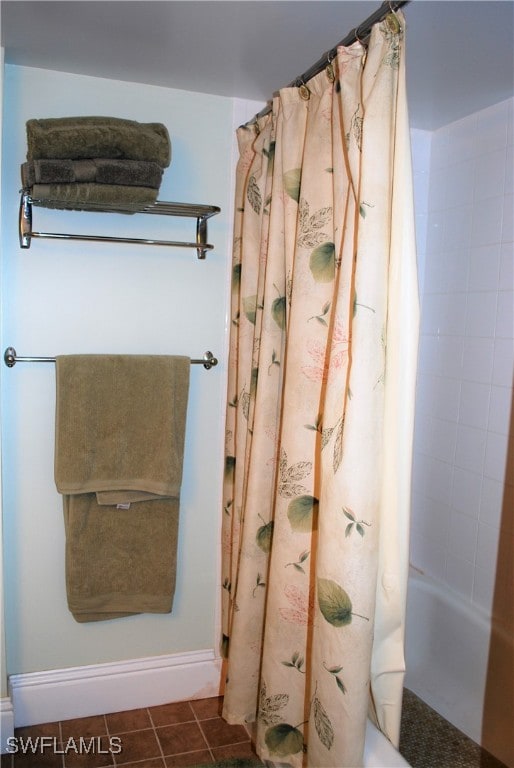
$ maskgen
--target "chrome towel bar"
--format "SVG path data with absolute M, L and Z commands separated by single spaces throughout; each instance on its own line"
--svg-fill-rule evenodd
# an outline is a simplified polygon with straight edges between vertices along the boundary
M 18 362 L 55 362 L 56 358 L 54 357 L 18 356 L 14 347 L 7 347 L 4 353 L 4 361 L 7 367 L 11 368 Z M 190 359 L 191 364 L 202 364 L 207 371 L 218 364 L 218 360 L 210 351 L 206 351 L 202 359 Z

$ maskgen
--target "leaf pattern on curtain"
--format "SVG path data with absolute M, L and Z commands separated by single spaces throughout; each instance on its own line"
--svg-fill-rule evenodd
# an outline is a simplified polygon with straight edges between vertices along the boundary
M 334 82 L 324 72 L 309 81 L 310 99 L 303 99 L 296 88 L 284 89 L 274 98 L 272 113 L 238 130 L 240 157 L 237 169 L 231 303 L 231 331 L 226 426 L 226 454 L 223 510 L 223 650 L 228 656 L 224 717 L 230 722 L 257 722 L 257 749 L 262 758 L 297 767 L 356 766 L 361 762 L 369 694 L 380 537 L 384 395 L 387 345 L 388 298 L 394 129 L 403 35 L 399 14 L 374 27 L 367 52 L 359 43 L 340 50 L 333 64 Z

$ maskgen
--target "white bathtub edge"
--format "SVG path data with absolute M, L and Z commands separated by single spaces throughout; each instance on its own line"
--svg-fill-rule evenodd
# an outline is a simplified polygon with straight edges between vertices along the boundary
M 402 756 L 368 718 L 366 730 L 364 756 L 364 760 L 363 764 L 364 768 L 409 768 L 410 765 Z

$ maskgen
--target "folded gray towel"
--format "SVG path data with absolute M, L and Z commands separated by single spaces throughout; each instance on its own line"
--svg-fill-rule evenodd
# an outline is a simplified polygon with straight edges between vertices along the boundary
M 162 123 L 140 123 L 136 121 L 112 117 L 92 116 L 82 117 L 31 119 L 26 122 L 27 142 L 27 160 L 44 159 L 76 159 L 101 158 L 143 160 L 157 163 L 163 168 L 169 166 L 171 159 L 171 145 L 168 131 Z
M 21 167 L 21 178 L 23 188 L 29 188 L 36 184 L 71 183 L 91 183 L 136 186 L 159 189 L 162 180 L 163 170 L 157 163 L 137 160 L 124 160 L 97 158 L 83 160 L 63 159 L 41 159 L 23 163 Z
M 89 205 L 92 209 L 102 207 L 115 209 L 119 206 L 135 212 L 145 206 L 154 203 L 157 198 L 158 190 L 153 188 L 123 185 L 91 183 L 47 184 L 35 184 L 29 191 L 32 198 L 42 203 L 45 208 L 73 208 L 79 210 L 87 210 Z

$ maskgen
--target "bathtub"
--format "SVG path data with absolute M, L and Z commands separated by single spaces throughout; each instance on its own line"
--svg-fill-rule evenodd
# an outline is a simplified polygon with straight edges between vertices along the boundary
M 514 765 L 512 747 L 512 692 L 513 637 L 509 633 L 493 624 L 487 615 L 432 579 L 411 568 L 408 585 L 406 627 L 406 667 L 405 686 L 412 691 L 447 720 L 508 765 Z
M 442 585 L 411 568 L 408 585 L 406 628 L 406 668 L 405 685 L 436 711 L 476 742 L 481 743 L 483 707 L 487 673 L 490 631 L 490 622 L 481 613 Z
M 364 768 L 404 768 L 410 765 L 391 744 L 381 732 L 368 719 L 366 730 L 365 744 L 363 764 Z

